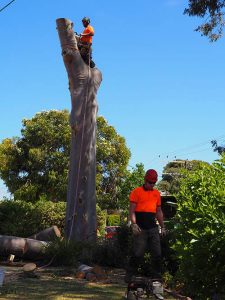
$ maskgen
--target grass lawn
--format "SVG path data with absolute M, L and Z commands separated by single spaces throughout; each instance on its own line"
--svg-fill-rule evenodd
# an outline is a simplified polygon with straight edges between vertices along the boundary
M 76 279 L 74 275 L 75 274 L 74 270 L 54 268 L 43 269 L 37 272 L 38 278 L 25 278 L 22 273 L 21 268 L 15 268 L 5 267 L 6 272 L 5 283 L 0 289 L 0 299 L 9 299 L 28 300 L 42 299 L 59 300 L 84 299 L 107 300 L 120 300 L 124 299 L 124 295 L 126 290 L 126 286 L 123 281 L 123 277 L 121 272 L 114 272 L 109 275 L 109 283 L 93 283 L 86 280 Z M 167 297 L 166 300 L 171 300 L 175 298 Z

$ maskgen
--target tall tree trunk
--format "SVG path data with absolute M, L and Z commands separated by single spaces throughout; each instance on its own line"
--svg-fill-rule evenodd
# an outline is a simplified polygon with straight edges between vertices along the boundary
M 67 19 L 61 18 L 56 20 L 57 27 L 62 50 L 62 54 L 64 62 L 68 75 L 72 106 L 70 118 L 70 122 L 72 133 L 70 160 L 69 180 L 68 185 L 65 232 L 66 238 L 70 240 L 79 241 L 93 241 L 96 237 L 96 201 L 95 197 L 96 165 L 96 124 L 97 104 L 96 97 L 97 91 L 101 83 L 102 77 L 101 72 L 96 68 L 91 69 L 83 60 L 78 50 L 76 38 L 73 29 L 73 23 Z

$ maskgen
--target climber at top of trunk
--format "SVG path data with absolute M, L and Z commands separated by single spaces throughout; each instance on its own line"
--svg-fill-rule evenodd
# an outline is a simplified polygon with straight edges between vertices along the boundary
M 90 18 L 86 17 L 85 16 L 82 20 L 83 25 L 85 28 L 83 32 L 83 33 L 80 34 L 80 38 L 78 43 L 78 47 L 81 55 L 85 63 L 91 67 L 92 69 L 95 65 L 95 64 L 92 60 L 92 46 L 91 48 L 92 42 L 92 38 L 94 35 L 94 30 L 92 26 L 90 24 Z
M 86 17 L 85 16 L 82 20 L 83 25 L 85 28 L 82 34 L 81 35 L 81 42 L 85 42 L 91 44 L 92 44 L 92 38 L 94 35 L 94 29 L 90 24 L 90 18 Z

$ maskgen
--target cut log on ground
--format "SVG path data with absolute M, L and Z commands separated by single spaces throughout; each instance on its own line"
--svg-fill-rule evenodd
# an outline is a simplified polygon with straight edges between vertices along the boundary
M 49 246 L 49 242 L 36 240 L 32 239 L 26 239 L 26 241 L 24 257 L 25 258 L 33 260 L 37 259 L 41 259 L 45 257 L 45 250 L 47 246 L 48 244 Z
M 33 239 L 43 241 L 52 241 L 56 239 L 61 237 L 61 233 L 58 227 L 54 225 L 54 226 L 51 227 L 37 233 L 29 237 L 29 239 Z
M 42 259 L 45 254 L 45 250 L 46 246 L 50 243 L 44 241 L 40 241 L 31 239 L 24 238 L 12 236 L 6 236 L 0 235 L 0 254 L 4 256 L 13 255 L 23 258 L 36 260 L 37 259 Z
M 6 256 L 12 254 L 16 256 L 21 257 L 24 255 L 25 251 L 26 240 L 27 239 L 18 237 L 10 236 L 2 236 L 1 234 L 0 239 L 0 254 Z
M 86 275 L 85 272 L 79 271 L 78 271 L 75 276 L 76 278 L 80 279 L 84 279 Z
M 27 278 L 40 278 L 40 274 L 39 276 L 35 271 L 37 268 L 36 264 L 34 263 L 27 263 L 29 264 L 25 264 L 23 267 L 23 276 Z
M 37 267 L 35 263 L 28 263 L 23 266 L 23 271 L 26 272 L 33 272 Z

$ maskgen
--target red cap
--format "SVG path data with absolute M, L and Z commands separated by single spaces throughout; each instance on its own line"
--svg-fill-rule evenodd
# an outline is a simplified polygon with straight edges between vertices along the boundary
M 157 172 L 153 169 L 149 169 L 149 171 L 148 169 L 145 175 L 145 180 L 153 182 L 157 182 L 158 178 L 158 176 Z

